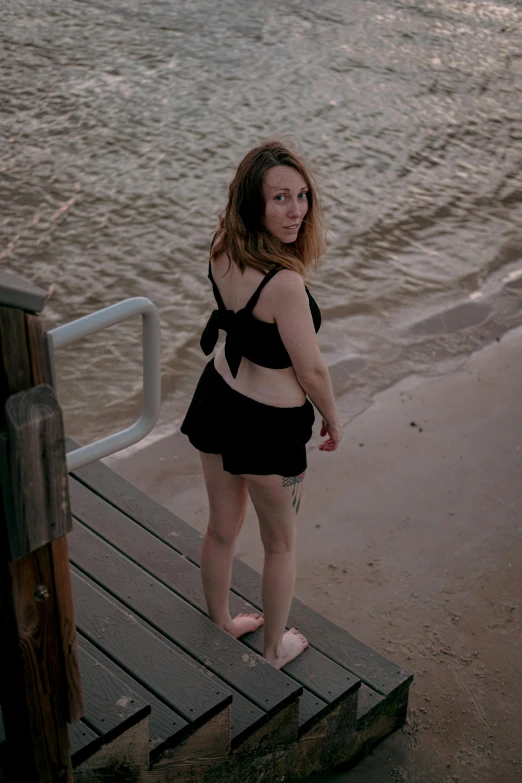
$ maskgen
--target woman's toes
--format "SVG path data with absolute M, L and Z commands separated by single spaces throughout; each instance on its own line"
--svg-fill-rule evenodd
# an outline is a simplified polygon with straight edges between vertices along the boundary
M 279 669 L 300 655 L 309 645 L 308 640 L 297 629 L 293 628 L 283 634 L 281 649 L 277 656 L 268 654 L 265 655 L 266 659 L 274 666 Z
M 225 630 L 235 638 L 238 638 L 243 635 L 257 630 L 264 622 L 263 616 L 257 613 L 248 614 L 244 613 L 240 613 L 233 618 L 230 626 L 225 627 Z

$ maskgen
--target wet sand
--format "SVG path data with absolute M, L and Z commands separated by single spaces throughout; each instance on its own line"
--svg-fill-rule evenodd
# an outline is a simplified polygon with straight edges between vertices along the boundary
M 522 664 L 522 567 L 522 332 L 519 327 L 470 357 L 460 370 L 430 378 L 412 376 L 376 396 L 371 406 L 348 424 L 341 451 L 331 455 L 317 451 L 317 434 L 310 449 L 304 501 L 299 514 L 298 596 L 351 633 L 414 673 L 407 724 L 351 771 L 315 779 L 353 783 L 492 783 L 522 780 L 522 705 L 519 693 Z M 116 470 L 203 532 L 206 520 L 206 497 L 197 455 L 182 435 L 170 436 L 128 457 L 109 460 Z M 250 508 L 236 554 L 259 570 L 262 554 L 255 518 Z

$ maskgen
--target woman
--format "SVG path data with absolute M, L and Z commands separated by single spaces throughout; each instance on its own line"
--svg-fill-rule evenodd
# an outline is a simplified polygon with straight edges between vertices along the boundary
M 306 467 L 306 442 L 311 438 L 314 412 L 311 400 L 323 416 L 321 436 L 330 436 L 319 448 L 325 452 L 337 449 L 343 434 L 328 372 L 319 350 L 316 333 L 320 325 L 320 311 L 304 283 L 304 276 L 322 253 L 324 247 L 318 195 L 308 172 L 297 156 L 277 142 L 268 142 L 252 150 L 242 161 L 229 188 L 229 198 L 212 245 L 209 274 L 217 304 L 200 341 L 207 356 L 214 350 L 220 328 L 227 332 L 226 341 L 205 368 L 181 429 L 200 453 L 211 512 L 201 554 L 201 575 L 210 618 L 236 638 L 264 624 L 264 657 L 279 669 L 308 647 L 306 638 L 295 629 L 285 632 L 295 583 L 296 518 Z M 243 522 L 249 494 L 258 517 L 265 554 L 262 585 L 263 617 L 258 614 L 229 615 L 228 602 L 235 542 Z

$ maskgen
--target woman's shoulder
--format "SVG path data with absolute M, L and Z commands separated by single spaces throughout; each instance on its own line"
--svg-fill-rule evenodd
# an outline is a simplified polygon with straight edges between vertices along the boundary
M 290 293 L 304 290 L 305 284 L 303 277 L 299 272 L 285 268 L 281 268 L 274 276 L 273 280 L 271 282 L 271 286 L 273 290 L 282 293 Z
M 214 280 L 220 280 L 226 278 L 230 279 L 233 275 L 235 264 L 231 262 L 227 253 L 223 252 L 210 259 L 210 267 Z
M 223 266 L 228 266 L 230 262 L 229 263 L 229 258 L 227 252 L 221 252 L 216 255 L 212 256 L 210 260 L 212 267 L 217 269 Z
M 305 282 L 302 276 L 296 271 L 283 268 L 271 279 L 268 286 L 270 298 L 276 312 L 283 312 L 284 310 L 296 307 L 301 308 L 307 305 L 308 297 L 306 291 Z

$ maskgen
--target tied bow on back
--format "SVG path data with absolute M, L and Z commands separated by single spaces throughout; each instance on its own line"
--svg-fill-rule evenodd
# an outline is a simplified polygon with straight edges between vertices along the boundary
M 214 349 L 221 329 L 227 332 L 227 336 L 225 344 L 225 356 L 233 377 L 236 377 L 244 353 L 245 341 L 248 330 L 247 319 L 258 301 L 261 291 L 273 276 L 279 271 L 281 267 L 275 267 L 267 273 L 244 308 L 236 312 L 226 309 L 218 288 L 213 278 L 210 261 L 208 277 L 212 283 L 215 298 L 219 308 L 213 311 L 203 332 L 200 342 L 203 352 L 208 356 Z
M 220 328 L 228 333 L 225 344 L 225 356 L 233 377 L 236 378 L 243 355 L 243 344 L 245 333 L 245 318 L 248 314 L 248 310 L 244 308 L 236 313 L 231 310 L 217 309 L 213 311 L 201 337 L 200 346 L 207 357 L 214 349 L 218 339 Z

